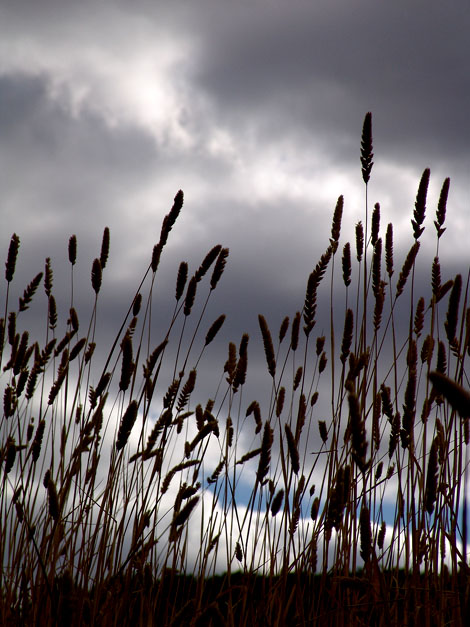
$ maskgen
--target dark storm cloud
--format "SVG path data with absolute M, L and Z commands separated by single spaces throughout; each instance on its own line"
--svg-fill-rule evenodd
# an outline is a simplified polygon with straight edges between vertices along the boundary
M 307 133 L 310 139 L 320 136 L 337 158 L 344 154 L 344 138 L 351 140 L 351 132 L 356 133 L 357 121 L 368 109 L 376 113 L 376 133 L 387 146 L 387 154 L 400 159 L 432 154 L 446 162 L 469 158 L 465 131 L 470 100 L 470 89 L 466 61 L 469 51 L 468 36 L 470 14 L 468 6 L 461 4 L 416 3 L 412 7 L 405 1 L 386 5 L 369 2 L 349 3 L 319 3 L 313 4 L 295 3 L 258 6 L 250 10 L 240 7 L 229 12 L 220 7 L 207 24 L 195 80 L 209 91 L 217 105 L 218 115 L 228 122 L 233 115 L 234 124 L 246 124 L 258 131 L 263 140 L 287 132 Z

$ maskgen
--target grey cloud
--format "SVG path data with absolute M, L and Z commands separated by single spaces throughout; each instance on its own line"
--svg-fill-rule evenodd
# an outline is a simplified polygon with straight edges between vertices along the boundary
M 9 187 L 27 188 L 29 176 L 38 185 L 39 174 L 44 182 L 38 198 L 41 204 L 40 193 L 46 189 L 55 190 L 59 196 L 57 204 L 53 198 L 42 199 L 43 204 L 47 200 L 56 211 L 60 209 L 67 215 L 67 204 L 76 206 L 81 212 L 96 211 L 96 203 L 90 202 L 90 196 L 100 190 L 105 193 L 111 191 L 110 186 L 123 186 L 132 184 L 134 178 L 148 172 L 158 159 L 154 144 L 151 139 L 136 128 L 111 128 L 101 119 L 89 112 L 82 113 L 77 119 L 57 103 L 48 97 L 48 77 L 32 77 L 18 75 L 0 77 L 0 124 L 5 149 L 2 153 L 2 170 Z M 69 189 L 62 189 L 69 184 Z
M 330 147 L 338 157 L 345 151 L 341 135 L 350 137 L 359 117 L 371 109 L 376 115 L 377 129 L 396 159 L 434 153 L 447 161 L 462 157 L 468 160 L 468 146 L 464 132 L 470 96 L 467 72 L 469 11 L 464 6 L 449 8 L 435 3 L 411 10 L 408 3 L 399 2 L 388 6 L 364 2 L 352 5 L 341 3 L 285 6 L 276 10 L 242 11 L 224 14 L 221 10 L 207 28 L 195 80 L 208 90 L 218 105 L 218 113 L 224 120 L 234 115 L 237 124 L 257 124 L 263 140 L 270 134 L 279 132 L 279 116 L 288 125 L 293 123 L 313 138 L 320 134 L 325 145 L 330 134 Z

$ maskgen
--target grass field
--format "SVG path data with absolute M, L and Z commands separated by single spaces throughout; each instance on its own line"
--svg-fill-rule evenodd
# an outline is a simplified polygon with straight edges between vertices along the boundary
M 122 306 L 122 325 L 110 347 L 103 347 L 96 331 L 110 245 L 109 229 L 104 230 L 100 255 L 91 264 L 92 315 L 83 321 L 73 298 L 78 241 L 71 235 L 68 245 L 70 284 L 56 288 L 71 296 L 67 311 L 58 316 L 53 270 L 48 258 L 17 301 L 12 296 L 20 238 L 14 233 L 6 257 L 0 337 L 3 407 L 0 441 L 1 477 L 1 579 L 0 620 L 1 624 L 135 625 L 313 625 L 464 624 L 469 613 L 469 568 L 467 564 L 467 479 L 470 406 L 466 361 L 470 351 L 469 267 L 454 276 L 445 276 L 438 252 L 444 234 L 450 179 L 445 180 L 426 233 L 436 239 L 433 258 L 421 254 L 430 173 L 427 168 L 419 181 L 407 250 L 395 244 L 393 223 L 383 225 L 380 205 L 369 207 L 368 185 L 373 166 L 372 115 L 366 114 L 362 131 L 360 161 L 365 193 L 364 212 L 345 239 L 341 233 L 343 197 L 339 197 L 332 217 L 331 236 L 306 282 L 297 312 L 288 312 L 279 329 L 269 326 L 269 312 L 259 312 L 257 337 L 230 338 L 226 361 L 215 364 L 210 351 L 221 340 L 226 313 L 210 319 L 210 299 L 222 279 L 230 251 L 217 244 L 194 270 L 180 263 L 174 293 L 158 294 L 158 266 L 183 205 L 183 192 L 177 193 L 143 276 L 135 282 L 135 293 Z M 248 398 L 248 351 L 264 350 L 268 398 Z M 163 299 L 175 306 L 166 328 L 153 325 L 155 305 Z M 215 389 L 206 399 L 197 387 L 200 364 L 209 364 Z M 320 336 L 316 322 L 320 313 L 328 331 Z

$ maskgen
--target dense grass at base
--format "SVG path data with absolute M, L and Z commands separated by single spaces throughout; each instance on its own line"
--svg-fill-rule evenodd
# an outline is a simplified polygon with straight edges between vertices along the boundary
M 154 581 L 149 570 L 113 578 L 103 586 L 89 592 L 77 589 L 68 577 L 57 577 L 53 589 L 54 611 L 49 607 L 48 596 L 44 590 L 41 611 L 55 623 L 72 627 L 82 625 L 162 625 L 206 627 L 224 627 L 228 625 L 349 625 L 463 625 L 470 614 L 470 583 L 467 571 L 461 570 L 451 576 L 447 571 L 439 576 L 430 578 L 423 574 L 415 576 L 404 571 L 393 572 L 387 571 L 376 572 L 358 571 L 355 576 L 295 573 L 270 577 L 240 572 L 201 579 L 168 571 L 161 580 Z M 26 604 L 10 614 L 9 625 L 34 624 L 35 611 Z

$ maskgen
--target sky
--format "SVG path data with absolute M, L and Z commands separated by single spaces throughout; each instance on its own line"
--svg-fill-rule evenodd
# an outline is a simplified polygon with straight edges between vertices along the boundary
M 52 257 L 59 306 L 68 303 L 67 241 L 73 232 L 78 239 L 76 310 L 90 302 L 89 274 L 93 258 L 99 255 L 103 227 L 110 227 L 111 247 L 100 310 L 103 339 L 117 330 L 159 237 L 161 222 L 179 188 L 185 192 L 185 204 L 164 252 L 158 282 L 164 311 L 173 295 L 178 263 L 186 259 L 193 273 L 210 247 L 219 243 L 231 250 L 227 268 L 211 304 L 210 319 L 227 313 L 226 323 L 211 353 L 211 363 L 223 365 L 229 340 L 238 343 L 244 331 L 261 347 L 257 318 L 263 312 L 275 334 L 285 315 L 292 316 L 302 305 L 307 277 L 328 245 L 333 211 L 339 194 L 344 195 L 342 242 L 354 240 L 354 225 L 364 218 L 364 191 L 358 155 L 364 114 L 372 112 L 375 162 L 369 186 L 369 204 L 381 203 L 383 224 L 394 222 L 397 258 L 405 255 L 413 240 L 410 225 L 418 183 L 425 167 L 431 168 L 425 250 L 432 256 L 435 244 L 432 222 L 443 179 L 451 177 L 446 229 L 439 252 L 448 277 L 469 267 L 468 243 L 461 233 L 469 233 L 470 109 L 470 6 L 467 2 L 346 0 L 293 1 L 267 0 L 120 1 L 4 0 L 0 1 L 0 244 L 5 258 L 13 231 L 22 239 L 18 264 L 19 290 L 43 267 L 45 257 Z M 257 382 L 264 357 L 254 350 L 250 375 Z

